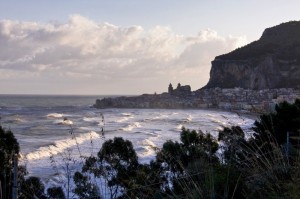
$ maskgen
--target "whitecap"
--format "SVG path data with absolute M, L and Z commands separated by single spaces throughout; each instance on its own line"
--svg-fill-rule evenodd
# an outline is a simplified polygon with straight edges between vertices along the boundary
M 187 120 L 191 122 L 193 118 L 192 115 L 189 115 L 187 119 Z
M 130 118 L 124 117 L 126 118 L 123 118 L 116 120 L 118 123 L 122 123 L 128 120 Z
M 65 118 L 66 119 L 61 120 L 60 118 L 60 120 L 56 120 L 53 122 L 54 124 L 65 125 L 73 125 L 73 121 L 70 120 Z
M 183 126 L 184 125 L 180 124 L 176 126 L 177 131 L 178 130 L 182 130 Z
M 69 148 L 83 143 L 83 142 L 95 139 L 100 138 L 100 135 L 93 131 L 91 131 L 91 132 L 79 135 L 79 136 L 66 139 L 59 140 L 54 142 L 55 143 L 45 147 L 41 147 L 35 151 L 27 154 L 28 155 L 25 155 L 26 160 L 31 161 L 40 159 L 44 158 L 48 158 L 53 155 L 56 155 L 63 152 L 65 150 Z
M 63 114 L 57 113 L 51 113 L 47 115 L 47 117 L 52 118 L 62 118 L 63 116 Z
M 129 125 L 123 128 L 120 129 L 127 132 L 134 130 L 132 129 L 141 127 L 141 124 L 138 122 L 134 122 L 133 124 L 129 124 Z
M 190 114 L 186 119 L 183 119 L 184 122 L 191 122 L 193 118 Z
M 116 122 L 120 123 L 128 121 L 130 119 L 131 119 L 135 117 L 130 113 L 121 113 L 122 116 L 125 116 L 118 119 L 117 118 Z
M 103 120 L 97 117 L 83 117 L 83 121 L 88 122 L 91 124 L 98 125 L 99 125 L 104 122 L 101 121 Z
M 74 123 L 70 120 L 68 119 L 64 119 L 66 120 L 63 120 L 62 124 L 67 125 L 72 125 Z
M 209 120 L 212 120 L 210 121 L 220 125 L 227 126 L 228 126 L 228 123 L 224 121 L 219 120 L 215 118 Z
M 167 118 L 170 116 L 164 114 L 160 114 L 160 115 L 153 118 L 153 120 L 157 120 Z
M 147 146 L 151 146 L 149 147 L 155 148 L 156 146 L 157 145 L 153 143 L 155 142 L 150 141 L 152 140 L 146 139 L 142 141 L 142 145 Z
M 142 140 L 138 147 L 136 149 L 138 153 L 138 156 L 143 159 L 146 157 L 151 157 L 151 158 L 155 157 L 155 155 L 157 147 L 155 143 L 148 139 L 144 139 L 146 140 Z
M 14 122 L 17 123 L 22 123 L 27 121 L 19 117 L 15 117 L 17 118 L 14 118 Z
M 128 117 L 133 115 L 130 113 L 122 113 L 123 116 L 127 116 Z

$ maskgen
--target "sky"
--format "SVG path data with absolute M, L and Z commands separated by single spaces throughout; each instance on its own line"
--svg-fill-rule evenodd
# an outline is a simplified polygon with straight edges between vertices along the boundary
M 166 92 L 169 84 L 191 85 L 192 90 L 196 90 L 204 86 L 208 82 L 211 63 L 216 56 L 229 52 L 237 48 L 259 39 L 265 28 L 271 27 L 292 20 L 299 20 L 300 14 L 300 0 L 283 1 L 275 0 L 187 0 L 87 0 L 50 0 L 0 0 L 0 94 L 28 94 L 103 95 L 137 95 L 145 93 L 159 93 Z

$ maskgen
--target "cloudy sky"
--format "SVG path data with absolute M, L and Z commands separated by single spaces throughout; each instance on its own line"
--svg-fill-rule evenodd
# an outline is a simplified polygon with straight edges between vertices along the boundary
M 176 85 L 179 81 L 182 85 L 190 84 L 193 90 L 197 90 L 208 82 L 211 63 L 215 56 L 229 52 L 252 41 L 259 39 L 264 29 L 291 20 L 299 20 L 300 14 L 300 0 L 283 1 L 275 0 L 222 0 L 218 1 L 200 0 L 105 0 L 50 0 L 0 0 L 0 94 L 127 94 L 158 93 L 165 92 L 169 83 Z

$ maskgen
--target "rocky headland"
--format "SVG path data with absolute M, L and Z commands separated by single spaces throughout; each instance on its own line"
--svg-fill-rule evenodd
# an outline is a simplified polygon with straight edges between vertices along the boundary
M 264 89 L 287 88 L 291 88 L 300 89 L 300 22 L 298 21 L 291 21 L 271 28 L 267 28 L 263 33 L 260 39 L 249 44 L 241 48 L 239 48 L 227 54 L 218 56 L 212 61 L 212 67 L 210 73 L 210 79 L 208 83 L 204 88 L 213 88 L 217 87 L 224 88 L 230 88 L 239 87 L 247 89 L 259 90 Z
M 191 91 L 191 86 L 181 86 L 180 84 L 175 88 L 170 84 L 167 92 L 160 94 L 147 94 L 131 97 L 106 98 L 96 100 L 94 107 L 99 108 L 218 108 L 222 109 L 255 111 L 260 110 L 273 110 L 276 103 L 283 101 L 293 102 L 295 99 L 300 97 L 300 21 L 291 21 L 271 28 L 267 28 L 263 33 L 260 39 L 226 54 L 218 56 L 212 61 L 212 67 L 210 73 L 210 79 L 206 86 L 196 91 Z

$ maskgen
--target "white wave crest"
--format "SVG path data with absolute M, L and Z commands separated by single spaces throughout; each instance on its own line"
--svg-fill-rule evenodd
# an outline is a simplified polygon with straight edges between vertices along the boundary
M 183 126 L 184 125 L 180 124 L 176 126 L 177 131 L 178 130 L 182 130 Z
M 65 125 L 72 125 L 73 123 L 74 122 L 68 119 L 61 120 L 60 118 L 60 120 L 56 120 L 55 119 L 54 124 Z
M 78 137 L 74 138 L 65 139 L 61 140 L 55 141 L 53 145 L 50 145 L 46 147 L 41 147 L 35 151 L 27 154 L 25 157 L 28 161 L 36 160 L 44 158 L 48 158 L 52 155 L 56 155 L 62 152 L 68 148 L 75 146 L 78 144 L 80 144 L 86 141 L 95 139 L 100 138 L 100 135 L 93 131 L 91 131 L 91 132 L 79 135 Z
M 128 120 L 130 118 L 124 117 L 126 118 L 123 118 L 116 120 L 118 123 L 122 123 Z
M 155 120 L 164 119 L 170 117 L 168 115 L 164 114 L 160 114 L 160 115 L 153 118 Z
M 144 139 L 146 140 L 143 140 L 141 144 L 142 148 L 142 152 L 138 154 L 139 156 L 144 158 L 145 157 L 153 156 L 155 155 L 155 151 L 157 147 L 155 143 L 148 139 Z
M 47 115 L 47 117 L 52 118 L 62 118 L 63 116 L 63 114 L 57 113 L 51 113 Z
M 209 120 L 212 122 L 218 124 L 219 125 L 226 126 L 229 124 L 225 121 L 222 121 L 216 118 L 213 118 Z
M 74 123 L 70 120 L 68 119 L 64 119 L 66 120 L 63 120 L 62 124 L 67 125 L 72 125 Z
M 188 115 L 188 117 L 182 120 L 185 122 L 191 122 L 193 119 L 194 118 L 190 115 Z
M 128 127 L 121 128 L 121 130 L 126 131 L 128 132 L 134 130 L 132 129 L 141 127 L 141 124 L 138 122 L 134 122 L 134 123 L 127 126 Z
M 130 113 L 122 113 L 123 116 L 128 116 L 128 117 L 133 115 Z
M 150 140 L 149 139 L 145 139 L 144 141 L 143 139 L 142 145 L 147 146 L 149 146 L 153 148 L 156 147 L 156 144 Z
M 83 121 L 88 122 L 91 124 L 97 125 L 101 124 L 102 119 L 101 119 L 97 117 L 83 117 Z
M 120 117 L 122 118 L 115 120 L 119 123 L 121 123 L 133 118 L 134 118 L 132 114 L 130 113 L 122 113 L 121 115 L 125 117 Z

